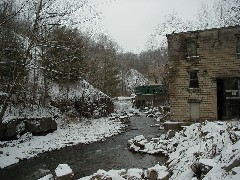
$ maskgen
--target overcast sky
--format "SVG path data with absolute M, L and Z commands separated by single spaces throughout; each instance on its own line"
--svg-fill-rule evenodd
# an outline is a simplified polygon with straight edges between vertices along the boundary
M 209 4 L 210 7 L 214 0 L 90 0 L 97 6 L 97 10 L 101 12 L 101 22 L 103 26 L 114 41 L 115 41 L 122 47 L 124 51 L 128 51 L 138 53 L 143 50 L 144 50 L 147 42 L 150 37 L 150 35 L 154 33 L 154 29 L 159 25 L 166 15 L 176 12 L 181 18 L 186 19 L 192 19 L 196 18 L 197 11 L 201 6 L 202 3 Z

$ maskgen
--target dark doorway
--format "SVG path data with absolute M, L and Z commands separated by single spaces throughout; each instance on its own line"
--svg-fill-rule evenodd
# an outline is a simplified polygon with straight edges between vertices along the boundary
M 217 79 L 217 105 L 218 119 L 221 120 L 224 118 L 225 114 L 225 105 L 224 107 L 225 102 L 224 87 L 224 83 L 223 79 Z
M 240 116 L 240 78 L 238 77 L 227 77 L 225 78 L 217 79 L 217 99 L 218 119 L 220 120 L 225 120 L 239 118 Z

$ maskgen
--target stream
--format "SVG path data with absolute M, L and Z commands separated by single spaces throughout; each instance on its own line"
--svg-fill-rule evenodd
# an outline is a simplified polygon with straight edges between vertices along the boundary
M 163 157 L 150 155 L 146 154 L 142 154 L 130 152 L 127 148 L 127 141 L 132 138 L 138 135 L 144 135 L 148 139 L 161 135 L 164 132 L 157 127 L 150 127 L 155 123 L 154 119 L 143 116 L 144 117 L 131 117 L 129 125 L 124 133 L 108 138 L 104 141 L 87 144 L 81 144 L 74 146 L 61 149 L 56 151 L 48 152 L 41 154 L 35 158 L 19 162 L 19 163 L 6 168 L 0 170 L 0 180 L 36 180 L 42 177 L 47 174 L 53 173 L 55 168 L 60 164 L 68 164 L 72 169 L 75 175 L 75 179 L 82 177 L 91 175 L 99 169 L 109 170 L 114 169 L 144 168 L 150 168 L 158 163 L 162 164 L 167 160 Z

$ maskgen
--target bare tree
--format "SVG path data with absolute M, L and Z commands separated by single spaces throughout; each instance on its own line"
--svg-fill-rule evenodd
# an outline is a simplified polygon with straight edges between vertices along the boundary
M 36 42 L 38 30 L 39 29 L 40 15 L 42 7 L 42 0 L 40 0 L 38 5 L 36 9 L 36 16 L 31 33 L 29 37 L 29 43 L 27 48 L 26 49 L 22 63 L 23 67 L 26 67 L 27 63 L 28 64 L 31 53 L 31 50 Z M 4 100 L 3 104 L 1 108 L 0 115 L 0 121 L 1 123 L 4 116 L 6 109 L 7 111 L 8 104 L 11 98 L 15 88 L 17 85 L 23 73 L 23 71 L 18 71 L 14 79 L 9 86 L 9 89 L 7 97 Z M 2 22 L 7 22 L 7 19 L 6 19 Z M 5 18 L 9 18 L 8 16 Z
M 229 1 L 223 0 L 217 0 L 219 1 L 215 1 L 212 7 L 207 6 L 206 4 L 202 4 L 202 7 L 199 9 L 196 24 L 195 22 L 196 29 L 202 29 L 222 27 L 239 25 L 240 23 L 240 0 L 227 0 Z

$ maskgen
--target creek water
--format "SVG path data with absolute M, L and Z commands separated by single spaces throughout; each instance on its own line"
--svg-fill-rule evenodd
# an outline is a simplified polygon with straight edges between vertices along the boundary
M 26 160 L 19 163 L 6 168 L 0 170 L 0 180 L 36 180 L 41 177 L 47 174 L 53 173 L 55 168 L 60 164 L 68 164 L 72 168 L 75 175 L 75 179 L 86 176 L 91 175 L 99 169 L 109 170 L 114 169 L 144 168 L 148 168 L 153 166 L 157 164 L 157 163 L 162 164 L 165 162 L 165 158 L 160 156 L 155 156 L 146 154 L 142 154 L 130 152 L 127 148 L 127 141 L 132 138 L 138 135 L 144 135 L 148 139 L 161 135 L 163 131 L 156 127 L 151 127 L 151 125 L 155 124 L 154 119 L 142 116 L 144 117 L 131 117 L 129 125 L 124 132 L 118 135 L 108 138 L 104 141 L 87 144 L 81 144 L 74 146 L 61 149 L 56 151 L 48 152 L 41 154 L 37 157 L 32 159 Z

